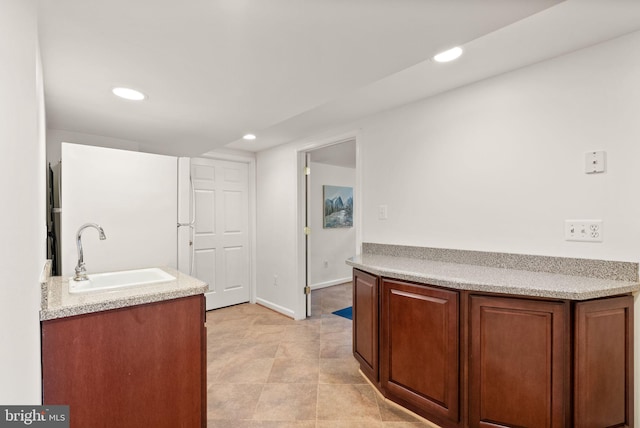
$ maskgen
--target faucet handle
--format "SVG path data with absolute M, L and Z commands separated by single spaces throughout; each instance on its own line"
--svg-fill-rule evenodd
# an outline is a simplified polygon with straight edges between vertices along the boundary
M 86 272 L 85 265 L 83 262 L 78 264 L 75 268 L 76 275 L 72 278 L 76 281 L 83 281 L 88 279 Z

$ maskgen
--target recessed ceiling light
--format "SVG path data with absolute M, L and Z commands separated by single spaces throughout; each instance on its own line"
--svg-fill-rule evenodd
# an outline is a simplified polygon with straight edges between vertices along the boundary
M 246 140 L 255 140 L 256 138 L 257 137 L 253 134 L 247 134 L 243 136 L 243 139 Z
M 433 59 L 438 62 L 447 62 L 452 61 L 460 57 L 463 52 L 462 48 L 460 47 L 455 47 L 453 48 L 448 50 L 440 53 L 434 56 Z
M 129 100 L 138 101 L 143 100 L 147 97 L 141 92 L 130 88 L 120 87 L 116 87 L 111 90 L 117 96 Z

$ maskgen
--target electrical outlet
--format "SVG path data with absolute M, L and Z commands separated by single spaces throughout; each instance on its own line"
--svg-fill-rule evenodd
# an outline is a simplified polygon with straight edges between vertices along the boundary
M 603 242 L 603 224 L 602 220 L 565 220 L 565 240 L 570 241 L 595 242 Z
M 273 285 L 276 286 L 278 286 L 278 275 L 276 274 L 275 273 L 274 278 Z

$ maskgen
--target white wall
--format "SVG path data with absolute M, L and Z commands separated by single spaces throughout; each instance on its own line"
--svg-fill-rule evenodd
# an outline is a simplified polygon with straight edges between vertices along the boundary
M 499 76 L 323 133 L 319 138 L 359 128 L 360 164 L 362 169 L 363 241 L 370 242 L 628 261 L 640 260 L 640 89 L 640 31 L 630 35 Z M 258 295 L 265 293 L 271 265 L 281 271 L 297 270 L 294 207 L 286 208 L 287 216 L 275 215 L 277 206 L 297 195 L 295 152 L 309 143 L 310 139 L 267 150 L 258 154 L 259 169 L 280 178 L 266 183 L 258 181 L 258 222 L 279 233 L 259 242 Z M 566 242 L 563 236 L 563 220 L 579 218 L 604 220 L 604 243 Z M 584 153 L 591 150 L 607 151 L 607 173 L 597 175 L 584 174 Z M 276 290 L 269 288 L 270 298 L 288 308 L 298 284 L 287 277 Z M 640 368 L 640 317 L 635 316 L 635 366 Z M 388 220 L 378 220 L 378 205 L 388 205 Z M 640 378 L 636 375 L 636 397 L 640 396 Z M 640 313 L 640 299 L 636 298 L 636 314 Z M 640 424 L 640 412 L 636 411 L 636 424 Z M 285 189 L 272 186 L 277 180 Z
M 355 187 L 355 169 L 312 162 L 311 166 L 310 225 L 311 229 L 309 255 L 309 266 L 310 284 L 313 289 L 345 282 L 351 280 L 351 268 L 343 262 L 346 258 L 353 257 L 355 245 L 355 227 L 327 229 L 323 228 L 323 212 L 324 208 L 323 191 L 323 186 L 328 185 L 350 187 Z
M 87 145 L 101 147 L 118 149 L 132 151 L 141 151 L 141 144 L 135 141 L 125 140 L 104 136 L 57 129 L 47 129 L 47 162 L 56 165 L 61 159 L 61 145 L 63 142 Z
M 5 203 L 0 213 L 0 270 L 2 277 L 0 294 L 0 404 L 41 404 L 40 369 L 40 330 L 39 325 L 40 291 L 39 277 L 44 264 L 46 247 L 45 186 L 45 161 L 43 92 L 37 43 L 37 18 L 35 1 L 30 0 L 4 0 L 0 17 L 0 118 L 0 145 L 3 163 L 0 173 L 0 193 Z
M 640 157 L 640 78 L 640 32 L 635 34 L 485 81 L 380 115 L 363 125 L 364 223 L 364 241 L 465 249 L 633 261 L 638 261 L 640 250 L 640 169 L 637 164 Z M 604 220 L 604 242 L 596 244 L 564 241 L 564 219 L 600 219 Z M 607 173 L 588 175 L 584 173 L 584 152 L 604 149 L 607 153 Z M 377 220 L 377 208 L 381 204 L 389 205 L 389 220 Z
M 300 301 L 297 288 L 306 286 L 297 282 L 298 269 L 296 264 L 297 238 L 295 231 L 297 227 L 297 154 L 295 149 L 270 150 L 258 153 L 256 171 L 257 194 L 256 199 L 257 212 L 256 229 L 256 251 L 257 255 L 256 272 L 256 301 L 293 318 L 300 318 Z
M 76 232 L 84 223 L 97 223 L 104 229 L 107 239 L 101 242 L 95 229 L 85 229 L 82 240 L 85 264 L 89 273 L 158 266 L 177 267 L 177 158 L 168 156 L 73 144 L 62 144 L 62 203 L 61 254 L 63 275 L 73 275 L 77 263 Z

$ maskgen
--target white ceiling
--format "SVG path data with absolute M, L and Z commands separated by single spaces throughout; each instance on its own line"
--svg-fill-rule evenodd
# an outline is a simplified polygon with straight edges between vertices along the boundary
M 183 3 L 176 0 L 40 0 L 39 30 L 45 81 L 45 95 L 48 127 L 139 142 L 143 151 L 177 155 L 197 155 L 222 146 L 255 151 L 302 138 L 371 114 L 640 29 L 640 0 L 625 0 L 463 0 L 191 0 Z M 140 89 L 149 96 L 145 102 L 125 102 L 110 94 L 111 87 L 123 85 Z M 442 65 L 429 60 L 433 54 L 455 45 L 463 45 L 466 53 L 458 62 Z M 250 143 L 239 139 L 246 132 L 256 133 L 258 139 Z

